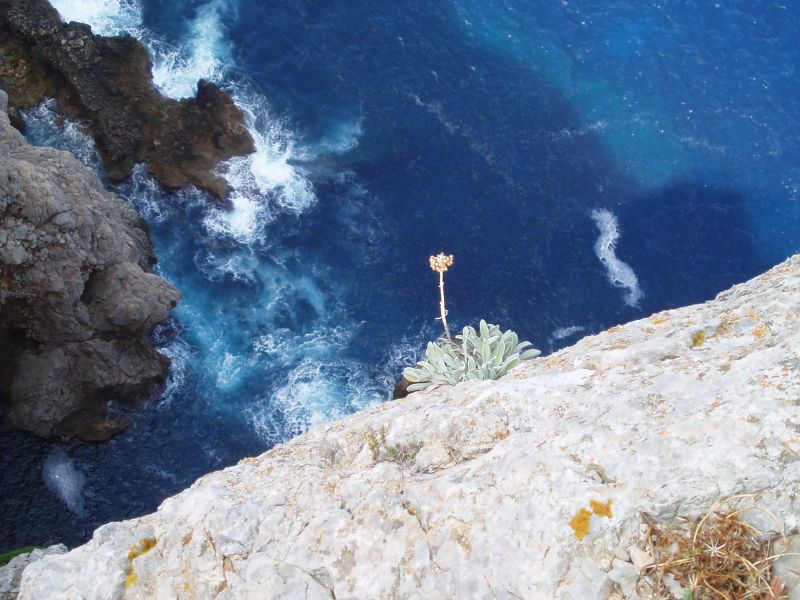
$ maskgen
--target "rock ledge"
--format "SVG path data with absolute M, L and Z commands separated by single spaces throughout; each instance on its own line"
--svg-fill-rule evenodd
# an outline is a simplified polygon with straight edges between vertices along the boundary
M 572 347 L 524 364 L 503 379 L 419 393 L 320 427 L 266 453 L 204 477 L 183 493 L 165 501 L 155 514 L 99 528 L 89 543 L 62 556 L 46 557 L 25 569 L 20 599 L 92 597 L 99 599 L 246 598 L 369 599 L 392 598 L 514 598 L 591 600 L 648 597 L 644 579 L 639 577 L 642 511 L 657 519 L 698 518 L 721 498 L 743 493 L 759 494 L 758 503 L 778 518 L 758 525 L 762 530 L 797 535 L 800 510 L 800 255 L 704 304 L 660 313 L 584 339 Z M 571 524 L 589 506 L 599 509 L 588 519 L 588 534 L 579 540 Z M 792 600 L 800 596 L 792 568 L 781 565 Z

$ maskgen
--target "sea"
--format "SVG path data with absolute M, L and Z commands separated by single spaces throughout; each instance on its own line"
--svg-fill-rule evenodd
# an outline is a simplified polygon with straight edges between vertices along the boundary
M 131 428 L 105 444 L 47 441 L 17 432 L 0 432 L 0 551 L 24 545 L 81 544 L 102 524 L 146 514 L 204 474 L 265 451 L 317 425 L 387 401 L 403 369 L 421 358 L 426 341 L 440 337 L 438 276 L 427 267 L 431 253 L 454 254 L 454 264 L 445 277 L 448 319 L 455 329 L 486 319 L 529 340 L 546 355 L 587 335 L 665 309 L 705 301 L 800 251 L 800 45 L 800 3 L 731 0 L 51 0 L 65 21 L 85 21 L 98 35 L 134 35 L 151 51 L 155 84 L 167 97 L 191 97 L 201 77 L 230 92 L 245 116 L 258 151 L 220 167 L 232 190 L 227 207 L 194 188 L 166 192 L 140 166 L 130 180 L 111 187 L 148 220 L 158 261 L 155 271 L 182 291 L 183 299 L 167 321 L 156 328 L 152 340 L 173 363 L 165 386 L 133 407 L 111 402 L 111 411 L 131 416 Z M 50 103 L 25 113 L 29 142 L 70 150 L 105 180 L 91 141 L 76 123 L 59 121 Z

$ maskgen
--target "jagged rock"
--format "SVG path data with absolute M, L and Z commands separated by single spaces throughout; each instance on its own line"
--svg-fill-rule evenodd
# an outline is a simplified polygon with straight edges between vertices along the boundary
M 147 392 L 166 377 L 169 362 L 149 345 L 146 337 L 154 325 L 164 319 L 180 297 L 176 290 L 150 272 L 154 260 L 146 225 L 132 207 L 104 190 L 92 173 L 68 153 L 29 145 L 0 112 L 0 388 L 6 400 L 4 424 L 41 435 L 79 436 L 88 440 L 106 439 L 126 426 L 125 418 L 107 418 L 105 409 L 108 399 L 128 400 Z M 0 105 L 5 101 L 5 93 L 0 90 Z
M 645 597 L 635 578 L 643 574 L 621 556 L 643 543 L 647 530 L 642 511 L 657 519 L 700 518 L 722 498 L 744 493 L 760 493 L 757 503 L 763 512 L 743 513 L 769 535 L 782 529 L 787 536 L 798 534 L 800 467 L 798 448 L 800 381 L 800 254 L 759 277 L 723 293 L 711 302 L 661 313 L 583 339 L 573 347 L 524 363 L 499 381 L 473 382 L 422 392 L 319 427 L 260 456 L 201 478 L 189 489 L 165 501 L 155 514 L 98 528 L 90 542 L 62 556 L 45 558 L 25 569 L 19 600 L 89 597 L 100 599 L 362 598 L 514 598 L 592 600 L 622 597 L 621 589 Z M 780 566 L 794 573 L 794 560 Z M 585 538 L 578 518 L 584 513 Z
M 35 549 L 29 553 L 21 554 L 15 557 L 7 564 L 0 567 L 0 600 L 15 600 L 18 594 L 20 581 L 24 570 L 28 565 L 48 555 L 65 553 L 68 549 L 62 544 L 60 544 L 41 549 Z
M 58 14 L 46 0 L 0 0 L 0 74 L 9 81 L 9 93 L 12 109 L 23 109 L 36 105 L 48 98 L 57 98 L 61 110 L 69 117 L 81 120 L 87 124 L 106 173 L 115 182 L 129 177 L 136 163 L 143 162 L 160 183 L 168 187 L 178 187 L 191 183 L 208 190 L 222 198 L 227 192 L 226 181 L 213 171 L 221 161 L 254 151 L 253 141 L 244 124 L 243 115 L 230 98 L 211 83 L 200 80 L 196 97 L 178 101 L 161 96 L 152 83 L 152 67 L 148 53 L 141 43 L 129 36 L 109 37 L 93 35 L 89 26 L 78 23 L 62 24 Z

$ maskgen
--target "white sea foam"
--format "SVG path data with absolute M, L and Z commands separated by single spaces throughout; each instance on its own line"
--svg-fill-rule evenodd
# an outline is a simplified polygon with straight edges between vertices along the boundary
M 68 150 L 83 164 L 93 169 L 96 173 L 100 174 L 100 162 L 92 138 L 83 132 L 81 123 L 61 118 L 57 112 L 55 100 L 48 100 L 33 108 L 23 111 L 22 115 L 26 126 L 26 137 L 30 143 L 37 145 L 51 146 L 61 150 Z
M 297 149 L 292 134 L 280 119 L 275 117 L 264 99 L 239 89 L 234 94 L 235 101 L 244 114 L 247 126 L 254 140 L 256 151 L 248 156 L 233 158 L 222 167 L 223 174 L 231 188 L 231 210 L 212 209 L 206 215 L 204 223 L 209 232 L 233 238 L 240 243 L 249 245 L 263 241 L 263 229 L 280 214 L 300 215 L 316 204 L 316 197 L 311 183 L 298 168 L 292 164 L 293 160 L 301 161 L 310 159 L 308 154 Z
M 85 517 L 85 512 L 83 489 L 85 482 L 85 476 L 80 470 L 76 468 L 72 460 L 62 448 L 55 448 L 47 457 L 43 465 L 43 479 L 47 487 L 57 495 L 62 502 L 75 514 L 80 517 Z
M 170 368 L 168 376 L 165 383 L 165 388 L 159 401 L 158 408 L 163 409 L 169 407 L 172 402 L 183 387 L 189 367 L 190 363 L 194 357 L 191 348 L 187 342 L 180 338 L 177 338 L 165 347 L 159 349 L 158 352 L 170 359 Z
M 363 133 L 363 119 L 359 118 L 358 119 L 343 121 L 336 126 L 331 131 L 315 144 L 314 151 L 315 156 L 330 154 L 343 154 L 356 148 Z
M 261 398 L 247 413 L 256 432 L 266 440 L 279 441 L 288 439 L 324 422 L 339 418 L 385 400 L 381 386 L 371 378 L 363 364 L 353 361 L 324 361 L 309 356 L 288 373 L 286 382 L 267 397 Z
M 51 3 L 59 13 L 63 21 L 67 22 L 74 21 L 89 24 L 95 34 L 111 36 L 134 32 L 142 25 L 142 8 L 137 0 L 51 0 Z
M 161 42 L 151 40 L 148 45 L 154 58 L 153 74 L 154 82 L 163 93 L 174 98 L 192 97 L 195 93 L 197 81 L 203 79 L 218 82 L 223 79 L 226 65 L 230 60 L 230 43 L 226 38 L 224 27 L 224 18 L 233 8 L 229 0 L 213 0 L 199 8 L 189 26 L 186 41 L 178 47 L 171 47 Z
M 246 366 L 243 357 L 226 352 L 225 351 L 222 363 L 217 371 L 216 388 L 222 390 L 230 390 L 236 387 L 240 380 L 243 370 Z
M 312 333 L 298 335 L 285 328 L 280 328 L 255 339 L 253 343 L 253 351 L 255 355 L 268 355 L 271 362 L 284 365 L 293 363 L 304 357 L 314 357 L 322 359 L 328 355 L 335 354 L 345 349 L 353 336 L 354 330 L 348 327 L 338 326 L 330 328 L 322 328 Z
M 637 277 L 632 268 L 615 255 L 616 243 L 620 236 L 616 217 L 609 211 L 605 209 L 594 209 L 591 215 L 601 233 L 594 246 L 595 253 L 600 261 L 605 267 L 609 281 L 613 285 L 627 290 L 624 301 L 629 306 L 636 307 L 644 295 L 639 286 Z
M 585 330 L 584 326 L 569 326 L 557 328 L 553 331 L 550 337 L 553 341 L 564 339 L 574 335 Z

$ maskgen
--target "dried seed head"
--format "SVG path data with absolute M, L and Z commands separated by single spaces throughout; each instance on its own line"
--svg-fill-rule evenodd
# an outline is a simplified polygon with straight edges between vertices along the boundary
M 447 271 L 449 267 L 453 265 L 454 259 L 453 255 L 446 255 L 443 253 L 439 253 L 438 255 L 430 256 L 429 260 L 430 268 L 436 272 L 443 273 Z

